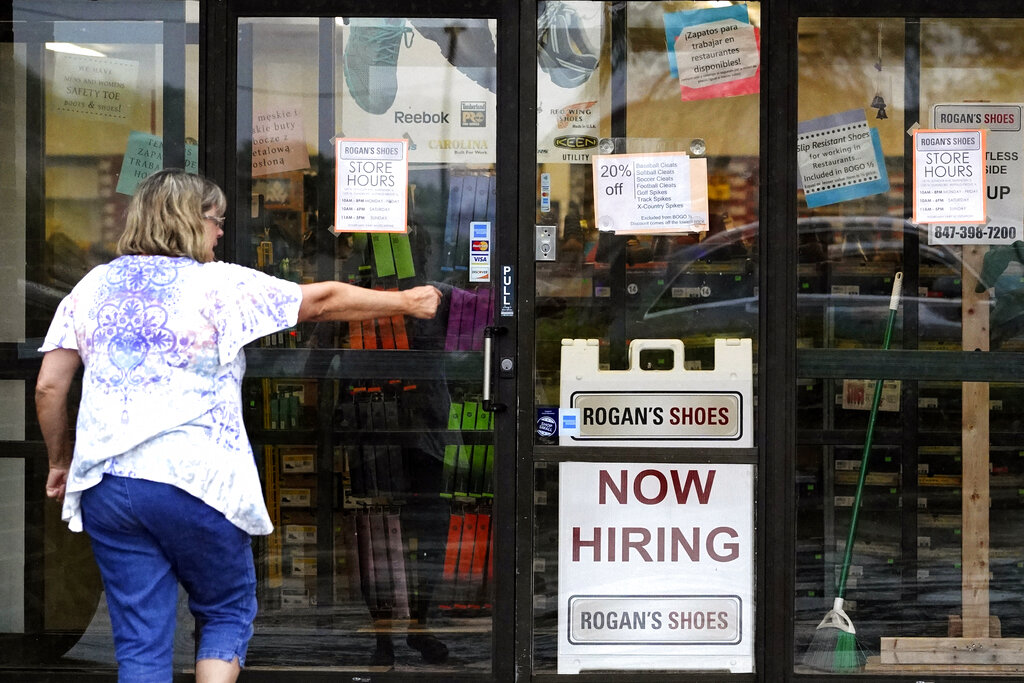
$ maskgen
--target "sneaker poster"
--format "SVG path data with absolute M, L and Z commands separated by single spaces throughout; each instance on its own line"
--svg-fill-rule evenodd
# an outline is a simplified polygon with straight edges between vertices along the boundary
M 367 137 L 408 140 L 409 163 L 495 163 L 496 74 L 495 21 L 483 19 L 446 19 L 350 18 L 341 28 L 341 118 L 338 137 Z
M 589 164 L 598 142 L 601 113 L 599 60 L 603 41 L 603 3 L 550 0 L 538 2 L 538 45 L 537 100 L 538 163 L 568 163 Z

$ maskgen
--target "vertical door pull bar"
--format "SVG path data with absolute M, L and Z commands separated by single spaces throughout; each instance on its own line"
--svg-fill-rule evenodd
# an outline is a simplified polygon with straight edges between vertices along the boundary
M 508 330 L 504 327 L 489 326 L 484 328 L 483 345 L 483 378 L 482 399 L 481 404 L 484 411 L 493 412 L 504 410 L 506 406 L 500 403 L 496 403 L 491 400 L 493 373 L 493 358 L 494 348 L 493 341 L 495 336 L 503 334 Z

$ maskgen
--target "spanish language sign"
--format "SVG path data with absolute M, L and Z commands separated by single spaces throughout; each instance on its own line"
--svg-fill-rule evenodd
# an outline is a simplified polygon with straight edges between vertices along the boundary
M 932 124 L 934 128 L 967 127 L 987 130 L 984 160 L 986 185 L 986 222 L 982 224 L 934 224 L 928 228 L 929 244 L 1008 244 L 1022 239 L 1024 232 L 1024 135 L 1021 125 L 1023 104 L 1017 103 L 990 104 L 936 104 L 932 111 Z
M 336 207 L 334 232 L 407 232 L 408 145 L 406 140 L 338 138 L 336 142 Z
M 309 168 L 309 157 L 305 138 L 302 111 L 297 107 L 279 107 L 254 112 L 252 126 L 252 177 L 258 177 L 275 173 Z
M 889 183 L 879 137 L 876 130 L 869 128 L 863 108 L 847 111 L 798 123 L 798 140 L 797 157 L 800 180 L 808 207 L 812 208 L 877 194 L 889 190 Z
M 985 188 L 985 130 L 943 129 L 927 130 L 913 130 L 914 173 L 913 223 L 953 223 L 982 224 L 986 223 Z M 982 225 L 974 225 L 972 229 L 981 230 Z
M 603 231 L 630 234 L 700 232 L 708 230 L 707 159 L 692 159 L 684 153 L 663 153 L 612 155 L 594 155 L 592 167 L 598 228 Z
M 680 72 L 680 84 L 683 88 L 683 100 L 699 98 L 688 91 L 717 86 L 736 81 L 753 78 L 759 67 L 759 55 L 754 26 L 733 19 L 696 26 L 683 31 L 675 41 L 676 62 Z
M 732 5 L 727 7 L 681 11 L 663 15 L 665 27 L 670 73 L 680 82 L 681 100 L 686 101 L 759 93 L 759 33 L 757 28 L 750 24 L 746 5 Z
M 130 131 L 115 192 L 132 196 L 139 183 L 153 173 L 163 168 L 163 140 L 160 136 L 138 131 Z M 198 149 L 196 144 L 185 144 L 185 170 L 190 173 L 198 173 Z
M 56 109 L 61 112 L 100 120 L 115 121 L 126 121 L 130 115 L 138 75 L 139 63 L 135 61 L 77 55 L 57 52 L 54 57 L 54 82 L 57 88 Z
M 562 462 L 559 468 L 559 487 L 558 674 L 604 669 L 629 670 L 705 669 L 739 673 L 753 671 L 753 464 L 669 465 L 665 464 Z

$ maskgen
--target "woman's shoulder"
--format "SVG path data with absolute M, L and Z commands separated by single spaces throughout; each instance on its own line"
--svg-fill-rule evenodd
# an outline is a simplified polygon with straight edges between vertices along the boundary
M 210 262 L 198 264 L 199 270 L 203 276 L 211 279 L 235 283 L 239 283 L 264 277 L 267 277 L 262 273 L 249 267 L 234 263 L 219 261 L 212 261 Z
M 237 294 L 245 291 L 258 290 L 276 290 L 289 285 L 288 281 L 283 280 L 274 276 L 246 266 L 227 262 L 219 262 L 198 263 L 198 279 L 206 290 L 232 291 Z
M 80 290 L 94 286 L 98 283 L 106 280 L 108 274 L 119 260 L 125 257 L 119 257 L 107 262 L 98 264 L 94 266 L 81 277 L 73 288 Z

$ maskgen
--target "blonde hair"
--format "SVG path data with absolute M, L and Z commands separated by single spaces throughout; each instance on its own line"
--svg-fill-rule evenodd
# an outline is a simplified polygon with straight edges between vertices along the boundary
M 215 183 L 199 175 L 187 173 L 180 169 L 164 169 L 149 176 L 139 184 L 129 204 L 125 229 L 117 244 L 118 254 L 139 254 L 189 257 L 199 262 L 205 262 L 211 259 L 206 242 L 206 231 L 203 221 L 203 214 L 210 210 L 221 211 L 227 203 L 224 193 Z

